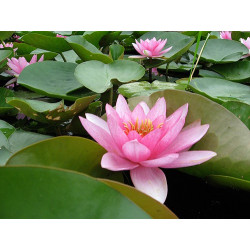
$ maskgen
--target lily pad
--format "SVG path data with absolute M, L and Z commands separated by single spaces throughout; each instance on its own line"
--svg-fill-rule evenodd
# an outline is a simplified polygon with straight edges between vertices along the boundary
M 128 100 L 131 108 L 135 107 L 140 101 L 144 101 L 148 103 L 151 108 L 159 97 L 165 97 L 167 104 L 167 115 L 169 115 L 187 102 L 189 105 L 189 109 L 186 121 L 186 126 L 198 119 L 201 119 L 202 124 L 209 124 L 210 126 L 206 135 L 197 143 L 193 146 L 191 150 L 208 150 L 216 152 L 217 156 L 206 162 L 200 165 L 181 169 L 180 170 L 189 174 L 204 178 L 210 175 L 222 175 L 229 176 L 250 181 L 250 143 L 249 145 L 250 135 L 248 128 L 232 113 L 220 105 L 200 95 L 178 90 L 167 90 L 155 93 L 148 97 L 136 97 Z
M 80 36 L 73 36 L 66 38 L 66 39 L 68 43 L 72 48 L 75 52 L 83 61 L 96 60 L 100 61 L 104 63 L 110 63 L 113 61 L 109 56 L 104 54 L 92 44 L 85 39 L 84 37 Z
M 206 77 L 219 78 L 223 79 L 225 78 L 221 75 L 213 71 L 209 70 L 200 69 L 199 72 L 199 76 Z
M 12 97 L 14 96 L 14 92 L 8 89 L 4 88 L 0 88 L 0 115 L 2 115 L 6 114 L 10 111 L 14 109 L 12 105 L 7 104 L 5 98 L 8 97 Z
M 46 95 L 50 97 L 54 97 L 74 101 L 81 97 L 93 95 L 89 90 L 81 88 L 84 87 L 75 79 L 74 72 L 77 64 L 73 63 L 68 63 L 52 61 L 45 61 L 29 65 L 23 70 L 18 78 L 18 83 L 23 86 L 35 92 Z M 76 94 L 71 94 L 70 92 L 78 90 Z
M 180 84 L 169 82 L 163 82 L 155 80 L 154 82 L 150 84 L 150 83 L 146 81 L 124 84 L 118 88 L 118 92 L 124 96 L 128 98 L 134 97 L 137 96 L 148 96 L 155 92 L 167 89 L 179 89 L 183 90 L 186 88 L 187 84 Z
M 236 115 L 248 128 L 249 130 L 250 128 L 250 105 L 244 103 L 238 102 L 231 101 L 227 102 L 222 104 L 222 105 Z
M 233 81 L 244 82 L 249 82 L 250 80 L 250 61 L 238 61 L 238 62 L 227 64 L 218 65 L 214 65 L 210 68 L 213 70 L 224 76 L 227 80 Z
M 16 219 L 27 218 L 32 219 L 37 218 L 42 219 L 47 219 L 51 218 L 56 219 L 105 218 L 151 218 L 148 214 L 128 198 L 109 186 L 89 176 L 70 171 L 41 167 L 26 166 L 22 167 L 19 166 L 15 167 L 6 167 L 0 168 L 0 218 Z
M 226 63 L 235 62 L 239 60 L 243 55 L 248 53 L 248 50 L 245 45 L 244 45 L 239 42 L 231 40 L 223 39 L 209 39 L 207 42 L 205 47 L 200 58 L 200 60 L 219 64 L 222 63 Z M 199 54 L 202 47 L 203 46 L 205 41 L 200 41 L 198 51 L 197 53 Z M 195 52 L 196 44 L 195 44 L 190 48 L 190 52 L 194 54 Z
M 62 52 L 66 51 L 71 49 L 71 48 L 64 38 L 58 38 L 54 33 L 55 37 L 42 34 L 32 32 L 27 34 L 22 37 L 22 40 L 26 43 L 37 48 L 59 53 Z
M 2 40 L 2 41 L 10 37 L 10 35 L 11 37 L 14 32 L 15 31 L 0 31 L 0 40 Z
M 8 123 L 3 120 L 0 120 L 0 130 L 6 137 L 7 138 L 15 131 L 15 127 L 14 127 Z
M 181 57 L 181 55 L 188 51 L 190 47 L 191 47 L 195 40 L 195 38 L 184 35 L 178 32 L 169 32 L 155 31 L 151 31 L 153 32 L 148 32 L 141 36 L 140 39 L 144 40 L 148 39 L 152 39 L 154 36 L 157 40 L 160 39 L 167 39 L 167 42 L 164 48 L 165 49 L 169 47 L 173 46 L 171 50 L 165 54 L 163 55 L 167 58 L 166 62 L 170 62 L 177 58 Z
M 190 82 L 189 86 L 193 91 L 205 96 L 206 96 L 215 101 L 219 103 L 223 103 L 229 101 L 239 101 L 248 104 L 250 104 L 250 87 L 239 83 L 233 82 L 227 80 L 216 78 L 195 78 Z
M 125 83 L 141 79 L 145 75 L 145 71 L 144 67 L 137 63 L 132 61 L 122 60 L 117 60 L 112 63 L 108 64 L 103 63 L 99 61 L 90 61 L 82 63 L 76 67 L 75 74 L 76 79 L 84 86 L 94 92 L 99 93 L 103 93 L 112 86 L 112 80 L 115 79 L 122 83 Z
M 99 44 L 100 40 L 106 35 L 110 33 L 110 31 L 85 31 L 83 35 L 83 36 L 85 39 L 96 47 L 99 48 L 100 45 Z
M 62 101 L 55 103 L 50 103 L 38 100 L 30 100 L 22 98 L 12 97 L 6 98 L 7 103 L 16 108 L 22 113 L 31 118 L 40 122 L 47 123 L 61 123 L 70 119 L 74 116 L 82 112 L 96 97 L 96 95 L 92 95 L 94 96 L 85 97 L 77 99 L 74 104 L 68 107 L 64 105 L 64 102 Z
M 116 44 L 112 44 L 109 48 L 109 53 L 113 60 L 123 59 L 124 53 L 124 47 L 122 45 Z
M 9 57 L 11 56 L 12 53 L 13 55 L 13 51 L 12 50 L 8 50 L 0 49 L 0 63 L 1 63 Z

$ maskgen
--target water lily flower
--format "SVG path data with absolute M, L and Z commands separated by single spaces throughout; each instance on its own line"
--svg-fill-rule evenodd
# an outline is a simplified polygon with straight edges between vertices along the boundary
M 249 36 L 246 40 L 242 38 L 240 38 L 241 43 L 245 45 L 249 50 L 249 53 L 248 54 L 243 56 L 243 58 L 250 56 L 250 38 Z
M 156 58 L 161 57 L 170 50 L 172 49 L 172 46 L 164 50 L 162 50 L 166 44 L 167 43 L 167 39 L 162 40 L 160 39 L 158 40 L 157 41 L 155 37 L 151 39 L 146 39 L 144 42 L 141 38 L 140 40 L 140 44 L 136 39 L 135 42 L 137 43 L 132 43 L 132 44 L 138 53 L 142 55 L 140 56 L 130 56 L 130 58 L 145 58 L 147 57 L 152 58 Z
M 9 58 L 7 59 L 8 61 L 7 65 L 9 66 L 11 70 L 7 70 L 6 73 L 8 73 L 10 75 L 17 77 L 19 76 L 23 69 L 29 65 L 37 62 L 37 56 L 36 54 L 31 58 L 30 62 L 26 62 L 28 61 L 23 57 L 19 57 L 17 60 L 15 57 L 12 57 L 10 60 Z M 38 62 L 40 62 L 44 60 L 44 55 L 42 55 Z
M 56 37 L 62 38 L 66 38 L 68 36 L 62 36 L 64 35 L 57 34 Z
M 4 43 L 3 41 L 3 44 L 0 44 L 0 49 L 7 48 L 13 48 L 13 43 Z M 16 48 L 12 50 L 14 50 L 14 52 L 19 48 Z
M 166 117 L 166 102 L 164 98 L 159 98 L 151 110 L 145 102 L 140 102 L 131 112 L 124 97 L 119 95 L 116 105 L 116 110 L 108 104 L 106 106 L 107 122 L 99 117 L 92 114 L 86 114 L 86 118 L 79 117 L 83 126 L 90 135 L 103 147 L 108 151 L 102 158 L 101 163 L 102 168 L 108 169 L 112 171 L 118 171 L 129 170 L 132 182 L 137 189 L 147 194 L 162 203 L 166 200 L 168 190 L 166 178 L 164 172 L 159 168 L 175 168 L 186 167 L 200 164 L 216 156 L 216 153 L 211 151 L 187 151 L 205 135 L 210 125 L 201 125 L 201 121 L 196 121 L 184 128 L 185 120 L 188 110 L 188 104 L 185 104 L 168 117 Z
M 155 76 L 159 75 L 157 68 L 152 68 L 152 72 Z
M 230 31 L 223 31 L 221 32 L 220 33 L 220 38 L 223 39 L 232 40 L 231 33 Z

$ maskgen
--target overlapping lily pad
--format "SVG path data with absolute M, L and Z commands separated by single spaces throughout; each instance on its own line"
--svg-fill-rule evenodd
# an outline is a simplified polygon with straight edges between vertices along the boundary
M 66 39 L 68 43 L 75 52 L 83 61 L 96 60 L 100 61 L 104 63 L 110 63 L 113 61 L 112 58 L 107 55 L 104 54 L 92 44 L 85 39 L 84 37 L 80 36 L 73 36 L 66 38 Z
M 238 61 L 238 62 L 227 64 L 218 65 L 214 65 L 210 68 L 213 70 L 224 76 L 227 80 L 233 81 L 244 82 L 249 82 L 250 80 L 250 61 Z
M 99 43 L 102 38 L 106 35 L 110 33 L 109 31 L 85 31 L 83 35 L 83 36 L 88 42 L 92 43 L 95 47 L 99 48 Z
M 244 45 L 239 42 L 231 40 L 223 39 L 209 39 L 206 44 L 202 53 L 200 60 L 203 60 L 208 62 L 220 64 L 221 63 L 226 63 L 235 62 L 239 60 L 243 55 L 248 53 L 248 50 L 245 45 Z M 205 41 L 201 41 L 199 44 L 198 53 L 200 53 L 200 51 Z M 191 53 L 195 53 L 196 44 L 194 44 L 190 49 Z
M 190 150 L 210 150 L 216 152 L 217 156 L 206 162 L 201 165 L 186 168 L 181 170 L 189 174 L 204 178 L 210 175 L 220 175 L 233 177 L 250 181 L 250 143 L 249 145 L 250 135 L 248 128 L 232 113 L 220 105 L 200 95 L 178 90 L 166 90 L 152 94 L 150 97 L 136 97 L 129 100 L 132 109 L 134 107 L 142 100 L 147 102 L 151 106 L 155 103 L 158 98 L 163 96 L 166 100 L 168 109 L 166 114 L 169 115 L 185 103 L 189 103 L 189 108 L 188 115 L 186 119 L 186 125 L 200 118 L 203 124 L 209 124 L 210 126 L 207 134 Z
M 57 35 L 51 36 L 32 32 L 27 34 L 22 37 L 22 40 L 26 43 L 37 48 L 59 53 L 62 52 L 66 51 L 71 49 L 71 48 L 64 38 L 59 38 L 55 36 Z
M 168 59 L 165 61 L 170 62 L 174 60 L 174 59 L 178 58 L 183 54 L 188 51 L 188 50 L 194 42 L 195 38 L 184 35 L 178 32 L 164 32 L 154 31 L 152 32 L 148 32 L 141 36 L 140 39 L 144 40 L 148 38 L 148 39 L 152 39 L 154 36 L 157 40 L 160 39 L 167 39 L 167 42 L 164 48 L 165 49 L 169 47 L 174 46 L 173 47 L 170 51 L 163 55 Z
M 12 97 L 14 96 L 14 92 L 8 89 L 4 88 L 0 88 L 0 115 L 3 115 L 9 112 L 14 109 L 12 105 L 7 104 L 5 98 L 8 97 Z
M 118 44 L 112 44 L 109 48 L 109 53 L 113 60 L 123 59 L 124 53 L 124 47 Z
M 200 94 L 208 97 L 213 100 L 217 102 L 222 103 L 229 101 L 239 101 L 248 104 L 250 104 L 250 87 L 239 83 L 233 82 L 227 80 L 216 78 L 194 78 L 190 83 L 189 87 L 190 86 L 194 92 L 196 92 Z
M 181 84 L 169 82 L 163 82 L 156 80 L 154 82 L 150 84 L 150 83 L 146 81 L 123 84 L 123 85 L 119 87 L 118 92 L 124 96 L 128 98 L 134 97 L 137 96 L 148 96 L 155 92 L 168 89 L 178 89 L 183 90 L 186 88 L 187 84 Z
M 50 97 L 62 98 L 68 100 L 74 101 L 81 97 L 93 95 L 89 90 L 83 88 L 83 87 L 76 79 L 74 75 L 75 68 L 78 66 L 74 63 L 67 63 L 51 61 L 45 61 L 30 65 L 25 68 L 20 75 L 18 79 L 18 83 L 23 86 L 35 92 L 46 95 Z M 69 92 L 77 91 L 75 90 L 79 90 L 75 94 Z
M 22 98 L 12 97 L 6 98 L 7 103 L 18 109 L 22 113 L 31 118 L 40 122 L 47 123 L 61 123 L 70 119 L 84 110 L 96 97 L 95 95 L 87 97 L 83 97 L 76 100 L 75 103 L 70 106 L 65 106 L 63 101 L 55 103 L 50 103 L 42 101 L 36 100 L 31 100 Z
M 84 86 L 89 89 L 97 93 L 103 93 L 112 86 L 112 80 L 115 79 L 122 83 L 125 83 L 138 80 L 144 76 L 145 72 L 144 67 L 137 63 L 132 61 L 124 60 L 117 60 L 112 63 L 108 64 L 98 61 L 90 61 L 82 63 L 76 67 L 75 74 L 76 79 Z

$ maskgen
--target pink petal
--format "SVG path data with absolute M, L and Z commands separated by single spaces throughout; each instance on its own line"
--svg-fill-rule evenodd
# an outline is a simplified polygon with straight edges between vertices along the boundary
M 133 169 L 139 166 L 139 165 L 133 162 L 127 160 L 117 155 L 118 154 L 107 152 L 109 153 L 104 154 L 102 158 L 101 163 L 102 168 L 108 169 L 112 171 L 116 171 L 129 170 Z
M 160 52 L 160 55 L 162 55 L 166 53 L 172 49 L 172 46 Z
M 161 130 L 162 129 L 156 128 L 158 129 L 154 129 L 154 130 L 143 137 L 140 142 L 141 143 L 147 147 L 150 151 L 154 151 L 153 150 L 161 138 L 162 137 Z
M 159 44 L 154 50 L 153 53 L 154 55 L 159 53 L 163 48 L 165 45 L 167 41 L 167 39 L 164 40 L 160 43 Z
M 115 152 L 121 154 L 120 150 L 118 148 L 114 142 L 112 137 L 111 136 L 107 131 L 93 123 L 82 117 L 79 117 L 80 120 L 83 126 L 88 133 L 103 147 L 108 151 Z
M 108 115 L 107 117 L 107 121 L 109 129 L 110 132 L 113 139 L 113 140 L 120 150 L 121 148 L 122 150 L 123 143 L 124 145 L 127 141 L 128 143 L 128 138 L 124 131 L 120 126 L 115 117 L 111 115 Z
M 112 115 L 116 120 L 119 124 L 122 129 L 124 127 L 123 122 L 123 120 L 122 120 L 117 112 L 111 105 L 107 104 L 106 103 L 106 108 L 105 106 L 106 112 L 107 117 L 108 115 Z
M 153 121 L 159 116 L 164 115 L 162 116 L 166 117 L 166 102 L 164 98 L 164 97 L 160 98 L 159 98 L 153 107 L 149 112 L 147 116 L 147 119 L 151 119 L 149 120 Z
M 147 147 L 140 143 L 136 140 L 132 140 L 134 141 L 129 141 L 124 144 L 122 148 L 123 153 L 126 157 L 127 158 L 131 161 L 136 162 L 140 162 L 148 159 L 150 155 L 151 152 L 150 151 Z
M 137 59 L 135 58 L 142 59 L 148 57 L 146 56 L 141 56 L 137 55 L 139 56 L 136 55 L 134 56 L 130 56 L 127 58 L 133 58 Z
M 150 110 L 147 104 L 143 101 L 138 104 L 141 105 L 142 109 L 143 108 L 145 116 L 146 115 L 147 115 Z
M 140 165 L 144 166 L 145 167 L 164 167 L 171 163 L 178 158 L 179 154 L 167 154 L 161 157 L 156 159 L 148 160 L 141 162 L 140 161 Z
M 37 55 L 36 54 L 34 55 L 33 56 L 30 61 L 30 64 L 36 63 L 37 61 Z
M 116 110 L 117 112 L 121 118 L 123 117 L 124 113 L 126 113 L 131 116 L 131 112 L 125 99 L 122 95 L 119 95 L 116 103 Z
M 170 153 L 179 152 L 191 147 L 193 145 L 201 139 L 206 133 L 209 127 L 209 125 L 207 124 L 205 125 L 194 127 L 189 128 L 182 132 L 182 130 L 180 133 L 176 138 L 168 147 L 165 151 L 164 149 L 164 154 L 166 153 Z
M 137 139 L 139 143 L 140 142 L 142 138 L 141 135 L 139 135 L 137 131 L 133 130 L 129 132 L 128 135 L 128 139 L 131 141 L 136 139 L 136 141 Z
M 146 49 L 147 50 L 142 51 L 144 52 L 142 53 L 148 57 L 152 57 L 153 55 L 151 51 Z
M 85 115 L 88 121 L 89 121 L 102 128 L 108 132 L 110 134 L 109 128 L 107 122 L 102 119 L 99 117 L 95 115 L 89 113 L 85 113 Z
M 42 55 L 39 60 L 38 62 L 44 61 L 44 55 Z
M 181 132 L 183 132 L 189 129 L 196 127 L 201 126 L 201 120 L 199 119 L 190 124 L 184 127 Z
M 171 163 L 167 164 L 169 165 L 164 166 L 164 168 L 176 168 L 187 167 L 197 165 L 209 160 L 210 159 L 217 155 L 215 152 L 209 151 L 185 151 L 187 152 L 183 152 L 179 153 L 179 157 Z
M 138 104 L 134 109 L 131 115 L 132 119 L 132 123 L 133 122 L 135 123 L 137 119 L 139 122 L 145 120 L 146 116 L 143 109 L 141 105 Z
M 166 199 L 168 190 L 166 177 L 162 170 L 158 168 L 151 168 L 139 167 L 132 170 L 130 170 L 130 173 L 131 179 L 135 187 L 142 192 L 148 195 L 162 203 L 164 203 Z

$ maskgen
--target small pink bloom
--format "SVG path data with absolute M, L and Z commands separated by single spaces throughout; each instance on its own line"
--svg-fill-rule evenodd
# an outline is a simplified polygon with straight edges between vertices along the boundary
M 3 41 L 3 44 L 0 44 L 0 49 L 5 48 L 13 48 L 13 43 L 4 43 Z M 16 49 L 13 49 L 14 51 L 15 53 L 18 48 L 15 48 Z
M 155 76 L 159 75 L 158 70 L 157 72 L 157 68 L 152 68 L 152 72 Z
M 57 34 L 56 37 L 62 38 L 66 38 L 68 36 L 62 36 L 64 35 Z
M 103 157 L 101 162 L 101 166 L 112 171 L 130 170 L 131 179 L 136 188 L 154 198 L 164 204 L 168 191 L 166 178 L 164 172 L 159 168 L 173 168 L 186 167 L 200 164 L 216 156 L 216 153 L 211 151 L 187 151 L 205 135 L 210 125 L 201 125 L 201 121 L 197 121 L 183 128 L 188 110 L 188 104 L 185 104 L 168 117 L 166 117 L 166 103 L 164 98 L 159 98 L 154 106 L 151 110 L 144 101 L 140 103 L 131 112 L 124 97 L 119 95 L 116 105 L 116 110 L 108 104 L 106 106 L 107 122 L 99 117 L 92 114 L 86 114 L 86 119 L 81 117 L 80 118 L 82 125 L 93 138 L 103 147 L 108 151 Z
M 29 120 L 31 119 L 24 114 L 22 113 L 18 113 L 16 117 L 17 120 L 21 120 L 25 119 L 26 116 L 28 120 Z
M 223 39 L 232 40 L 231 33 L 230 31 L 223 31 L 221 32 L 220 33 L 220 38 Z
M 242 38 L 240 38 L 241 43 L 245 45 L 249 50 L 249 53 L 248 54 L 243 56 L 243 58 L 250 56 L 250 38 L 249 36 L 246 40 Z
M 19 38 L 21 37 L 15 34 L 13 37 L 15 40 L 15 42 L 20 42 Z
M 24 57 L 20 57 L 17 59 L 13 57 L 11 59 L 7 58 L 8 62 L 7 64 L 11 70 L 7 70 L 6 73 L 13 76 L 18 77 L 24 68 L 29 65 L 37 62 L 37 55 L 33 55 L 33 56 L 29 63 Z M 42 55 L 38 62 L 40 62 L 44 60 L 44 55 Z
M 155 37 L 151 39 L 146 39 L 144 42 L 141 38 L 140 43 L 136 40 L 135 39 L 136 44 L 134 43 L 132 43 L 134 47 L 139 54 L 141 54 L 141 56 L 130 56 L 130 58 L 147 58 L 145 57 L 154 58 L 161 57 L 170 50 L 173 48 L 171 47 L 170 47 L 164 50 L 162 50 L 166 44 L 167 43 L 167 39 L 163 40 L 160 39 L 158 40 L 157 41 Z

